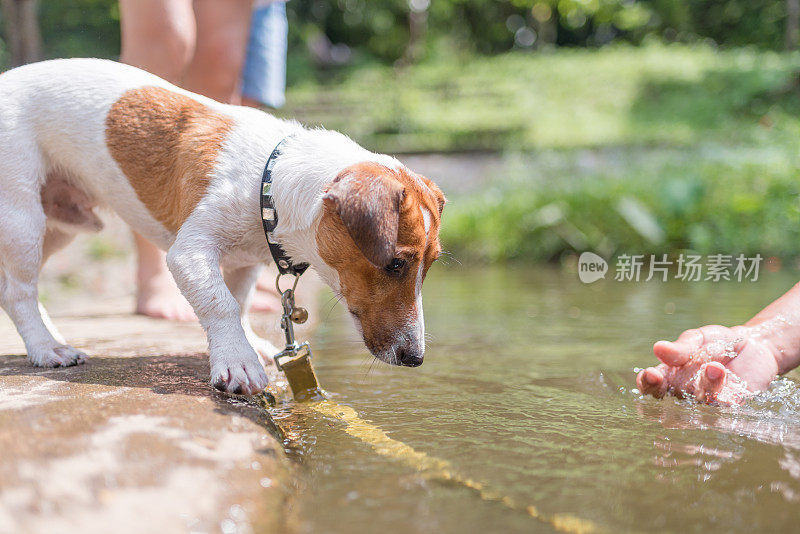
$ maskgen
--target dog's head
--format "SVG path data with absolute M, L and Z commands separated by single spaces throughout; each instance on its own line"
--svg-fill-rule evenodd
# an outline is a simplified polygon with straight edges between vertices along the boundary
M 446 198 L 433 182 L 404 168 L 394 169 L 375 163 L 360 163 L 344 169 L 328 187 L 323 198 L 323 211 L 317 233 L 317 244 L 321 259 L 338 273 L 340 291 L 361 332 L 368 349 L 382 361 L 396 365 L 417 366 L 422 364 L 425 345 L 421 288 L 428 269 L 440 254 L 441 249 L 438 236 L 441 214 Z

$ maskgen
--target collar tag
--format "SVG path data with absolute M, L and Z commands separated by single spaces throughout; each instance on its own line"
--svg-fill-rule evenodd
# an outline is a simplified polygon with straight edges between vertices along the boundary
M 299 275 L 295 276 L 294 286 L 281 292 L 279 284 L 280 274 L 276 280 L 276 287 L 281 295 L 281 300 L 283 311 L 281 318 L 281 327 L 284 331 L 286 344 L 284 349 L 273 358 L 278 369 L 284 372 L 295 399 L 300 402 L 311 400 L 320 400 L 325 398 L 324 392 L 320 387 L 311 360 L 311 351 L 308 341 L 298 345 L 295 339 L 293 324 L 301 324 L 307 321 L 308 313 L 304 308 L 295 305 L 294 294 Z
M 311 360 L 311 353 L 309 345 L 307 342 L 286 349 L 274 357 L 278 369 L 284 372 L 295 400 L 299 402 L 314 400 L 321 400 L 325 398 L 324 393 L 320 387 Z

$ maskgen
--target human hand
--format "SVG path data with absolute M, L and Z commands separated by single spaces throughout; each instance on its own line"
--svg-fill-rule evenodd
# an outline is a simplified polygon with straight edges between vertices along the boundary
M 637 375 L 637 385 L 640 392 L 660 398 L 667 394 L 672 394 L 680 397 L 693 396 L 701 402 L 718 402 L 722 404 L 738 404 L 743 402 L 751 395 L 766 388 L 779 372 L 777 348 L 770 338 L 770 329 L 762 326 L 738 326 L 731 328 L 715 325 L 711 325 L 696 329 L 686 330 L 675 342 L 659 341 L 653 347 L 654 354 L 663 363 L 643 370 Z

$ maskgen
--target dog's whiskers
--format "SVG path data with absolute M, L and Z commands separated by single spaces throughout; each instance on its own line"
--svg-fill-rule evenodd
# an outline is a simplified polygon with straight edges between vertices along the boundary
M 338 298 L 335 294 L 333 297 L 326 302 L 326 307 L 330 302 L 331 300 L 336 299 L 332 306 L 327 311 L 325 318 L 326 322 L 328 320 L 330 315 L 333 311 L 337 304 L 343 299 L 343 295 L 339 295 Z
M 445 265 L 449 265 L 452 261 L 456 263 L 460 266 L 462 266 L 462 262 L 456 258 L 452 252 L 442 250 L 441 253 L 442 256 L 447 256 L 449 260 L 441 262 Z
M 376 363 L 376 362 L 380 361 L 376 358 L 374 356 L 370 361 L 368 369 L 366 375 L 369 376 L 369 375 L 372 371 Z
M 364 359 L 359 365 L 359 373 L 363 373 L 362 377 L 362 381 L 366 381 L 368 377 L 371 368 L 372 362 L 371 364 L 371 359 Z

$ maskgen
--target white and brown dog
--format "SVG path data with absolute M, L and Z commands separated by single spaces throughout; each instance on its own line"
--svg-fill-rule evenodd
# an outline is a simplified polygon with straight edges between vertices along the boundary
M 379 359 L 395 365 L 420 366 L 425 348 L 421 287 L 427 270 L 440 253 L 438 234 L 444 195 L 431 181 L 410 171 L 394 158 L 369 152 L 338 132 L 310 130 L 250 108 L 225 105 L 181 89 L 147 72 L 106 60 L 69 58 L 28 65 L 0 74 L 0 304 L 14 322 L 33 365 L 53 367 L 81 364 L 87 355 L 65 344 L 38 302 L 37 281 L 42 264 L 78 232 L 103 228 L 92 207 L 109 207 L 138 232 L 166 250 L 168 266 L 179 287 L 196 312 L 208 337 L 212 385 L 227 392 L 251 394 L 264 390 L 268 379 L 258 355 L 270 358 L 278 350 L 253 334 L 246 316 L 249 298 L 260 267 L 270 258 L 262 228 L 260 200 L 262 169 L 275 146 L 288 136 L 274 165 L 272 195 L 280 220 L 274 236 L 294 262 L 308 262 L 335 293 L 343 296 L 369 350 Z

